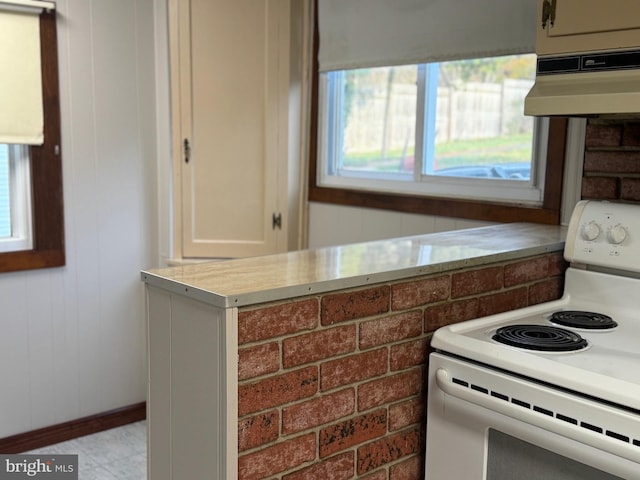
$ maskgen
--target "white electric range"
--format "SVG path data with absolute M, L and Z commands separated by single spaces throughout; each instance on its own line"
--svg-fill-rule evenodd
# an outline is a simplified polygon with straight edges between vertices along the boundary
M 426 480 L 478 479 L 495 480 L 561 479 L 568 480 L 640 479 L 640 205 L 583 201 L 576 206 L 569 225 L 564 256 L 570 263 L 565 278 L 565 290 L 562 299 L 517 310 L 444 327 L 434 334 L 431 345 L 437 351 L 430 356 L 428 396 Z

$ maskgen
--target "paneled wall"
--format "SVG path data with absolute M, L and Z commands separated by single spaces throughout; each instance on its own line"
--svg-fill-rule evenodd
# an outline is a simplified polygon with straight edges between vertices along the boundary
M 57 0 L 66 246 L 67 265 L 61 268 L 0 274 L 0 377 L 2 381 L 0 400 L 0 437 L 7 436 L 144 401 L 146 396 L 145 333 L 143 294 L 138 271 L 154 264 L 158 256 L 156 214 L 156 152 L 154 0 Z
M 309 204 L 309 248 L 316 248 L 398 237 L 463 229 L 490 225 L 490 223 L 463 219 L 432 216 L 336 205 L 313 202 Z

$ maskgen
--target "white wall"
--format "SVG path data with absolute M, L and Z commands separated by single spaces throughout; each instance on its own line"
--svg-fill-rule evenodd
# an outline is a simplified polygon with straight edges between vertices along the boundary
M 383 210 L 318 203 L 312 202 L 309 206 L 309 248 L 315 248 L 368 241 L 462 229 L 489 225 L 492 223 L 461 219 L 396 212 Z
M 154 26 L 154 0 L 57 0 L 66 242 L 67 265 L 60 268 L 0 274 L 0 437 L 6 436 L 144 401 L 146 396 L 145 333 L 143 289 L 138 272 L 158 261 L 156 206 L 156 104 Z

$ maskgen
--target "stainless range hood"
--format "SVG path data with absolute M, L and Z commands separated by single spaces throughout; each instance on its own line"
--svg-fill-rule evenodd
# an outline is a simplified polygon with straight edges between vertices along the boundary
M 558 56 L 542 56 L 538 59 L 536 79 L 535 83 L 525 100 L 525 115 L 550 116 L 554 115 L 575 116 L 640 113 L 640 50 L 618 51 L 586 53 Z

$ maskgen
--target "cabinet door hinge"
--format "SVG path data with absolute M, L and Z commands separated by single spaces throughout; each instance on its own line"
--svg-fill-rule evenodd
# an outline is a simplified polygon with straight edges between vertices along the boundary
M 274 231 L 276 228 L 280 230 L 282 229 L 282 217 L 281 213 L 277 213 L 276 215 L 275 211 L 272 215 L 272 227 Z
M 547 27 L 548 22 L 552 28 L 555 22 L 556 10 L 556 0 L 543 0 L 542 17 L 542 27 L 543 29 Z

